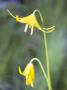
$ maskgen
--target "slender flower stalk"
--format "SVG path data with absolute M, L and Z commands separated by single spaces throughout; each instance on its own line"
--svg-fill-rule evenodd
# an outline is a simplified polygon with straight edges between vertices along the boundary
M 49 90 L 52 90 L 50 77 L 50 71 L 49 67 L 50 69 L 49 65 L 49 61 L 47 61 L 47 73 L 46 75 L 45 69 L 44 69 L 42 64 L 40 60 L 37 58 L 32 58 L 30 61 L 31 64 L 33 61 L 37 61 L 39 64 L 43 73 L 44 77 L 46 80 L 48 87 Z M 47 57 L 48 59 L 48 54 Z
M 40 66 L 44 76 L 47 82 L 48 82 L 48 79 L 45 71 L 41 62 L 38 58 L 33 58 L 29 61 L 32 63 L 33 61 L 37 61 L 38 62 Z
M 47 74 L 48 82 L 48 86 L 49 90 L 52 90 L 51 82 L 50 73 L 50 67 L 48 55 L 48 51 L 47 44 L 46 33 L 44 33 L 44 42 L 46 55 L 46 60 L 47 70 Z

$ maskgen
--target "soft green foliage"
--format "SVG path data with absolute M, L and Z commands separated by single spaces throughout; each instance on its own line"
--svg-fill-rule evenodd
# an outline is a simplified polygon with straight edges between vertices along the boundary
M 30 0 L 30 2 L 29 3 L 24 5 L 16 4 L 12 4 L 10 3 L 2 7 L 0 7 L 0 81 L 3 80 L 0 85 L 4 82 L 6 82 L 6 84 L 4 86 L 8 84 L 8 85 L 11 89 L 11 85 L 14 90 L 32 90 L 32 88 L 25 85 L 25 78 L 21 76 L 18 75 L 18 71 L 17 68 L 19 64 L 22 68 L 22 70 L 23 70 L 25 66 L 29 61 L 31 58 L 36 57 L 40 59 L 46 71 L 45 57 L 44 52 L 44 37 L 42 33 L 35 30 L 33 36 L 30 36 L 29 31 L 30 31 L 29 29 L 27 33 L 24 33 L 24 24 L 20 24 L 15 21 L 7 12 L 6 10 L 7 8 L 11 10 L 11 12 L 15 15 L 25 16 L 30 14 L 34 9 L 39 9 L 41 12 L 43 16 L 44 22 L 43 26 L 45 27 L 49 27 L 54 25 L 56 28 L 57 29 L 53 32 L 49 34 L 47 34 L 47 40 L 49 55 L 50 64 L 51 68 L 51 74 L 52 84 L 53 90 L 67 90 L 67 60 L 66 62 L 67 54 L 66 56 L 67 50 L 67 42 L 66 38 L 67 38 L 65 33 L 67 32 L 66 30 L 67 26 L 67 14 L 65 6 L 65 0 Z M 35 82 L 33 90 L 47 90 L 47 87 L 46 82 L 42 74 L 42 72 L 38 64 L 35 61 L 34 65 L 35 65 L 36 74 L 35 78 Z M 35 8 L 34 6 L 35 4 Z

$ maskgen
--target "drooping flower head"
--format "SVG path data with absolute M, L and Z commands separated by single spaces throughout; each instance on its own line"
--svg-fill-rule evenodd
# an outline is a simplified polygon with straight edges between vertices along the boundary
M 23 72 L 22 71 L 19 65 L 18 70 L 19 74 L 25 76 L 26 81 L 26 85 L 30 85 L 32 88 L 34 85 L 33 86 L 35 74 L 34 65 L 32 63 L 28 63 Z
M 22 17 L 22 18 L 18 16 L 14 16 L 7 8 L 8 13 L 14 18 L 15 18 L 16 21 L 22 23 L 26 24 L 24 31 L 25 32 L 27 32 L 28 26 L 31 30 L 31 33 L 30 33 L 32 36 L 34 28 L 36 28 L 41 31 L 44 32 L 48 33 L 54 31 L 55 30 L 55 26 L 48 28 L 43 28 L 39 23 L 37 20 L 36 16 L 35 15 L 36 12 L 38 12 L 40 16 L 42 22 L 43 24 L 43 19 L 41 14 L 39 10 L 34 10 L 33 13 L 25 17 Z

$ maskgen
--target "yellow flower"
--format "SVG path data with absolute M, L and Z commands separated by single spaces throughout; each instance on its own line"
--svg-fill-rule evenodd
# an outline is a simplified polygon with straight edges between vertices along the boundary
M 19 65 L 18 69 L 19 73 L 19 74 L 25 76 L 26 80 L 26 85 L 30 85 L 32 88 L 33 86 L 35 74 L 34 65 L 31 63 L 27 64 L 27 66 L 25 68 L 23 72 L 22 71 Z
M 43 21 L 42 16 L 40 12 L 38 11 L 40 10 L 33 10 L 35 11 L 31 14 L 25 17 L 19 18 L 21 17 L 17 16 L 12 15 L 12 14 L 7 8 L 8 13 L 14 18 L 15 18 L 17 22 L 24 23 L 26 24 L 24 31 L 25 32 L 27 32 L 28 26 L 31 30 L 31 33 L 30 33 L 32 36 L 34 28 L 36 28 L 41 31 L 44 32 L 48 33 L 54 31 L 55 29 L 55 27 L 54 26 L 49 28 L 43 28 L 39 23 L 37 20 L 37 19 L 35 15 L 36 12 L 38 12 L 40 16 L 42 23 Z

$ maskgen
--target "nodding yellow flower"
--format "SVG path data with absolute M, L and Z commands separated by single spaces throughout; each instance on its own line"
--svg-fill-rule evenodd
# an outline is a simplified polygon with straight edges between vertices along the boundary
M 44 32 L 48 33 L 54 31 L 55 30 L 55 26 L 53 26 L 49 28 L 43 28 L 39 23 L 37 20 L 36 16 L 35 15 L 36 12 L 38 12 L 40 16 L 42 23 L 43 21 L 43 19 L 41 14 L 39 10 L 34 10 L 33 13 L 25 17 L 20 18 L 19 16 L 14 16 L 7 8 L 8 13 L 14 18 L 15 18 L 16 21 L 21 23 L 25 23 L 26 25 L 24 31 L 25 32 L 27 32 L 28 26 L 31 30 L 30 36 L 31 34 L 32 36 L 34 28 L 36 28 L 41 31 Z
M 26 85 L 30 85 L 32 88 L 34 85 L 33 86 L 35 74 L 34 65 L 31 63 L 27 64 L 27 65 L 24 70 L 23 73 L 19 65 L 18 70 L 19 74 L 25 76 L 26 80 Z

